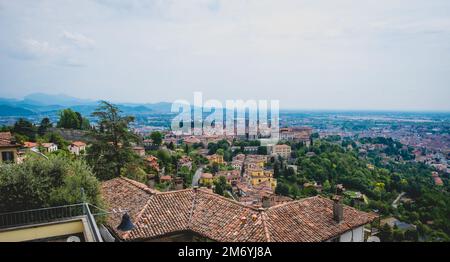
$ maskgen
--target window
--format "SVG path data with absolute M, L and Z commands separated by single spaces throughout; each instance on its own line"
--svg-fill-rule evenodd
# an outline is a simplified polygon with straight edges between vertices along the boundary
M 12 151 L 4 151 L 6 152 L 2 152 L 2 158 L 3 162 L 14 162 L 14 155 Z

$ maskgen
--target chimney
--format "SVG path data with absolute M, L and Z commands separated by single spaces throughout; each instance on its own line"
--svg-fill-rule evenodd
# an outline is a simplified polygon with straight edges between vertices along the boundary
M 332 197 L 333 203 L 333 219 L 338 223 L 340 223 L 343 219 L 343 206 L 342 201 L 340 196 L 335 195 L 335 196 Z
M 247 217 L 244 216 L 240 218 L 241 222 L 241 224 L 246 224 L 247 220 Z
M 263 196 L 262 199 L 262 207 L 265 208 L 269 208 L 271 205 L 270 197 L 266 196 Z

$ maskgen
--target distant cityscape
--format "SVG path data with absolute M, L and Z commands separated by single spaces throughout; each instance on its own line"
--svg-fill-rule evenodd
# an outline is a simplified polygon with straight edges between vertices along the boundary
M 207 134 L 176 134 L 170 129 L 171 121 L 175 114 L 169 111 L 167 103 L 139 105 L 110 104 L 106 102 L 88 102 L 66 96 L 62 98 L 41 94 L 17 101 L 2 99 L 3 103 L 1 142 L 2 162 L 15 163 L 17 167 L 34 165 L 34 154 L 53 161 L 70 157 L 70 161 L 86 161 L 92 169 L 92 173 L 101 183 L 100 195 L 113 210 L 125 210 L 132 205 L 125 221 L 122 212 L 110 214 L 100 231 L 94 223 L 92 236 L 82 235 L 83 240 L 95 239 L 179 241 L 255 241 L 259 239 L 266 241 L 393 241 L 445 241 L 448 221 L 442 220 L 441 215 L 418 211 L 429 203 L 425 195 L 447 200 L 450 172 L 450 113 L 436 112 L 291 111 L 281 110 L 280 115 L 279 140 L 272 144 L 262 145 L 259 139 L 265 137 L 261 128 L 256 135 L 230 133 L 221 135 Z M 318 238 L 310 239 L 302 226 L 298 231 L 285 232 L 283 228 L 293 222 L 273 218 L 266 220 L 273 232 L 260 235 L 243 231 L 237 236 L 227 236 L 224 229 L 216 229 L 220 216 L 234 217 L 241 221 L 226 230 L 235 230 L 238 224 L 248 224 L 257 231 L 270 230 L 263 226 L 259 228 L 259 221 L 265 217 L 275 216 L 280 212 L 292 215 L 309 224 L 321 223 L 326 225 Z M 162 216 L 157 211 L 172 207 L 190 218 L 194 209 L 212 218 L 197 225 L 191 220 L 182 221 L 168 213 Z M 17 206 L 7 202 L 3 208 L 11 212 L 3 214 L 5 221 L 13 221 L 2 226 L 13 228 L 22 224 L 15 217 L 16 206 L 33 207 L 18 200 Z M 157 216 L 168 225 L 152 224 L 148 219 Z M 347 221 L 349 228 L 335 228 L 343 220 Z M 311 220 L 310 215 L 324 217 L 319 221 Z M 14 113 L 25 110 L 33 112 L 25 115 Z M 349 213 L 359 218 L 349 221 Z M 149 206 L 142 204 L 148 201 L 156 201 Z M 120 229 L 125 224 L 131 229 Z M 204 206 L 203 202 L 216 204 Z M 330 215 L 334 220 L 325 220 Z M 139 216 L 143 211 L 147 216 Z M 145 231 L 150 226 L 153 231 Z

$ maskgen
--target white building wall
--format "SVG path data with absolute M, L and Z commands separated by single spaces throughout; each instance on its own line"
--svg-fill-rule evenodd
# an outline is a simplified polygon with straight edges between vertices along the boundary
M 364 227 L 362 226 L 346 232 L 340 236 L 340 241 L 338 242 L 363 242 L 364 240 Z

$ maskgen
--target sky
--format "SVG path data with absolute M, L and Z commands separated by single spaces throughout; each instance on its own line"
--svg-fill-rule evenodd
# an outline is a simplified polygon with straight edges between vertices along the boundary
M 148 103 L 181 99 L 192 100 L 194 91 L 202 92 L 205 99 L 279 99 L 281 108 L 288 109 L 441 110 L 450 111 L 450 0 L 183 0 L 71 0 L 13 0 L 0 0 L 0 97 L 20 98 L 31 93 L 65 94 L 81 98 L 102 99 L 118 102 Z

